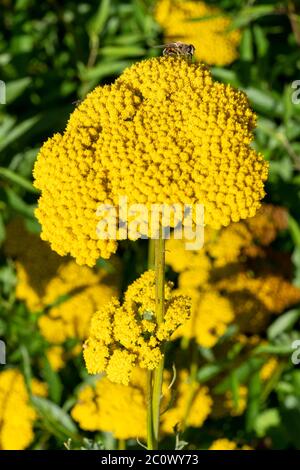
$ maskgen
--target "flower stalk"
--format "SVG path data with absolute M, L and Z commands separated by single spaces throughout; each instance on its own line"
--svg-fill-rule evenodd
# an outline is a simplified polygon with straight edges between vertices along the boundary
M 155 277 L 156 281 L 155 288 L 156 309 L 155 313 L 158 326 L 164 321 L 164 312 L 165 294 L 164 290 L 165 280 L 165 242 L 162 233 L 162 228 L 160 228 L 159 238 L 154 242 L 155 266 Z M 160 410 L 162 390 L 164 363 L 164 353 L 158 367 L 154 370 L 153 375 L 152 413 L 153 431 L 153 443 L 154 449 L 158 449 L 159 436 L 160 414 Z

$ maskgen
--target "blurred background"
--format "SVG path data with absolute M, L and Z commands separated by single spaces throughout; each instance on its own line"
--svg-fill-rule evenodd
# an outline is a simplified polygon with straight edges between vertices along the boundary
M 162 54 L 155 46 L 177 40 L 196 45 L 195 60 L 207 62 L 215 79 L 245 91 L 258 118 L 254 145 L 271 164 L 263 208 L 255 218 L 234 225 L 210 235 L 205 253 L 192 253 L 187 260 L 179 244 L 169 243 L 167 276 L 179 290 L 190 290 L 193 277 L 194 327 L 179 333 L 170 346 L 169 357 L 175 358 L 178 365 L 176 393 L 170 398 L 174 411 L 164 417 L 162 448 L 173 449 L 184 445 L 191 449 L 223 448 L 300 449 L 300 200 L 300 6 L 298 1 L 236 0 L 206 1 L 133 0 L 69 1 L 0 0 L 0 264 L 0 337 L 6 345 L 6 364 L 0 365 L 0 449 L 26 449 L 93 448 L 140 448 L 135 437 L 146 438 L 137 423 L 145 418 L 143 406 L 132 412 L 128 407 L 136 393 L 145 403 L 145 389 L 142 375 L 128 388 L 107 383 L 100 377 L 88 377 L 81 355 L 81 343 L 86 338 L 91 314 L 113 295 L 120 295 L 133 280 L 147 268 L 147 245 L 146 241 L 122 243 L 116 256 L 108 262 L 99 261 L 95 270 L 77 266 L 75 262 L 58 256 L 39 238 L 40 228 L 34 216 L 38 194 L 32 185 L 32 169 L 41 144 L 55 133 L 64 129 L 70 114 L 81 100 L 97 85 L 110 83 L 127 67 L 140 60 Z M 177 422 L 185 422 L 182 427 L 173 428 Z M 168 364 L 171 374 L 172 362 L 170 358 Z

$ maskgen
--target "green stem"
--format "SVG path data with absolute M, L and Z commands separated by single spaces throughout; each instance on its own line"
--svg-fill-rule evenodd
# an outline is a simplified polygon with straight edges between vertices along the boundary
M 160 229 L 159 238 L 155 242 L 155 280 L 156 278 L 155 287 L 155 293 L 156 307 L 155 311 L 157 324 L 158 326 L 164 321 L 164 306 L 165 300 L 164 296 L 165 276 L 165 242 L 162 235 L 162 229 Z M 158 366 L 153 373 L 153 391 L 152 402 L 154 446 L 154 450 L 158 448 L 159 436 L 160 414 L 160 410 L 162 390 L 164 363 L 164 351 L 162 351 L 162 358 Z
M 153 426 L 152 405 L 152 401 L 153 393 L 152 395 L 153 379 L 153 375 L 152 371 L 148 371 L 147 374 L 147 449 L 149 450 L 153 450 L 154 448 L 154 439 Z
M 148 269 L 154 270 L 155 268 L 155 240 L 151 239 L 149 239 L 148 248 Z
M 147 446 L 148 450 L 154 450 L 154 442 L 153 421 L 152 407 L 153 393 L 153 372 L 148 370 L 147 375 Z M 149 238 L 148 249 L 148 269 L 155 269 L 155 240 Z

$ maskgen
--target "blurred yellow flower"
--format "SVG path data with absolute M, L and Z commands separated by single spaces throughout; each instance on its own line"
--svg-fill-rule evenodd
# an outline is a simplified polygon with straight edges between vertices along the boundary
M 196 342 L 203 347 L 210 348 L 214 346 L 220 337 L 224 335 L 228 325 L 234 320 L 234 310 L 229 300 L 223 297 L 217 292 L 212 290 L 203 292 L 193 290 L 189 291 L 187 289 L 181 291 L 189 294 L 192 299 L 192 314 L 190 319 L 173 334 L 173 339 L 182 336 L 190 339 L 195 338 Z
M 278 366 L 279 362 L 277 358 L 275 357 L 271 357 L 263 366 L 260 371 L 260 377 L 263 381 L 267 381 L 268 380 L 272 377 L 276 370 Z
M 184 240 L 171 239 L 166 241 L 166 262 L 178 275 L 178 292 L 192 297 L 192 318 L 175 332 L 173 339 L 182 336 L 195 339 L 203 347 L 213 347 L 225 332 L 228 325 L 233 322 L 239 327 L 239 333 L 250 334 L 259 333 L 265 329 L 272 315 L 279 314 L 300 301 L 300 289 L 292 284 L 288 277 L 289 273 L 284 278 L 282 271 L 289 258 L 287 255 L 283 263 L 279 258 L 280 273 L 273 265 L 277 253 L 268 246 L 276 239 L 279 232 L 287 227 L 287 214 L 284 208 L 264 204 L 254 217 L 249 219 L 232 224 L 219 230 L 206 230 L 204 247 L 199 251 L 186 251 Z
M 97 209 L 101 203 L 118 206 L 120 196 L 127 196 L 129 205 L 141 203 L 149 207 L 154 203 L 177 204 L 192 204 L 199 203 L 205 205 L 205 223 L 216 228 L 255 215 L 264 194 L 264 182 L 267 177 L 268 165 L 261 156 L 250 146 L 256 121 L 245 94 L 229 86 L 214 81 L 208 69 L 202 64 L 189 64 L 182 58 L 162 57 L 142 61 L 125 70 L 111 86 L 97 87 L 72 113 L 64 134 L 57 134 L 43 145 L 34 168 L 35 186 L 42 191 L 36 214 L 42 226 L 42 238 L 49 241 L 52 248 L 61 255 L 69 253 L 81 264 L 93 265 L 100 256 L 106 258 L 116 250 L 116 240 L 98 239 L 96 231 L 99 220 Z M 122 238 L 119 232 L 115 238 Z
M 230 415 L 231 416 L 239 416 L 243 414 L 246 408 L 247 404 L 248 390 L 245 385 L 239 385 L 238 390 L 238 400 L 235 404 L 231 390 L 227 390 L 225 394 L 218 394 L 213 396 L 213 406 L 212 415 L 214 418 L 218 418 Z
M 231 63 L 238 58 L 238 48 L 241 37 L 240 30 L 230 30 L 232 20 L 221 9 L 207 5 L 205 2 L 178 0 L 158 0 L 155 12 L 156 19 L 163 29 L 165 37 L 168 42 L 180 41 L 189 44 L 193 44 L 195 48 L 195 56 L 197 60 L 205 62 L 209 64 L 223 66 Z M 199 21 L 190 21 L 194 19 L 199 19 Z
M 29 402 L 29 395 L 27 391 L 24 379 L 21 373 L 15 369 L 8 369 L 0 373 L 0 450 L 22 450 L 28 447 L 34 439 L 33 426 L 37 416 L 36 412 Z M 35 379 L 32 383 L 32 393 L 35 395 L 45 396 L 47 392 L 45 385 Z
M 236 442 L 229 440 L 225 438 L 221 438 L 214 441 L 209 448 L 209 450 L 253 450 L 252 448 L 246 445 L 239 447 Z
M 113 296 L 118 294 L 118 280 L 120 268 L 116 263 L 116 275 L 110 275 L 103 269 L 93 269 L 83 266 L 78 266 L 75 261 L 66 258 L 62 258 L 52 251 L 47 243 L 43 242 L 38 235 L 28 232 L 19 219 L 15 219 L 7 226 L 7 240 L 5 246 L 6 254 L 16 259 L 17 282 L 16 291 L 16 297 L 25 302 L 30 311 L 45 310 L 39 318 L 38 323 L 42 334 L 50 343 L 59 344 L 70 338 L 84 339 L 87 337 L 90 319 L 95 310 L 111 300 Z M 53 360 L 53 350 L 51 355 Z
M 162 431 L 166 433 L 173 433 L 176 426 L 177 431 L 187 426 L 196 427 L 201 427 L 211 411 L 212 407 L 212 400 L 209 394 L 207 386 L 203 386 L 196 382 L 191 380 L 187 370 L 182 370 L 179 374 L 176 390 L 176 399 L 173 405 L 162 414 Z
M 83 430 L 92 431 L 97 431 L 112 432 L 117 439 L 142 438 L 146 438 L 146 412 L 147 408 L 146 401 L 146 372 L 138 368 L 134 368 L 131 375 L 130 384 L 127 386 L 111 382 L 108 378 L 104 377 L 98 379 L 94 386 L 88 385 L 83 387 L 79 393 L 78 400 L 71 413 L 72 417 L 77 421 Z

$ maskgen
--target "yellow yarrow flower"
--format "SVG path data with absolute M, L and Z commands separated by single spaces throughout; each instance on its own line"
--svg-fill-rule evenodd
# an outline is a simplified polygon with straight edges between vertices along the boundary
M 239 447 L 236 442 L 228 440 L 229 439 L 224 438 L 220 438 L 220 439 L 215 440 L 211 445 L 208 450 L 253 450 L 252 448 L 247 445 L 243 445 L 242 447 Z
M 239 328 L 239 333 L 255 334 L 264 330 L 272 314 L 281 314 L 285 309 L 294 305 L 300 301 L 300 289 L 292 284 L 280 274 L 275 272 L 273 267 L 264 262 L 267 257 L 271 260 L 269 248 L 269 244 L 275 240 L 278 233 L 287 227 L 287 214 L 283 208 L 264 204 L 254 217 L 249 219 L 232 224 L 219 230 L 206 230 L 204 247 L 200 250 L 185 251 L 185 241 L 172 238 L 166 241 L 166 261 L 178 275 L 179 292 L 188 295 L 192 298 L 192 318 L 176 331 L 172 338 L 182 336 L 189 338 L 195 338 L 198 343 L 205 347 L 213 347 L 225 332 L 228 325 L 234 321 Z
M 37 416 L 36 412 L 30 404 L 28 394 L 23 376 L 17 369 L 8 369 L 0 373 L 0 450 L 22 450 L 26 448 L 30 445 L 34 438 L 33 426 Z M 32 383 L 32 393 L 36 395 L 46 396 L 46 386 L 35 379 Z
M 94 386 L 89 385 L 84 387 L 79 393 L 78 400 L 71 413 L 72 417 L 77 421 L 83 430 L 92 431 L 97 431 L 112 432 L 117 439 L 142 438 L 146 438 L 146 412 L 147 408 L 146 399 L 146 372 L 136 367 L 132 372 L 130 383 L 128 386 L 111 382 L 108 378 L 104 377 L 98 379 Z
M 272 377 L 276 370 L 278 366 L 279 362 L 277 358 L 275 357 L 271 357 L 263 366 L 260 371 L 260 377 L 263 381 L 267 381 L 268 380 Z
M 142 61 L 125 70 L 111 86 L 97 87 L 72 113 L 64 134 L 57 134 L 46 142 L 40 151 L 34 170 L 35 186 L 42 191 L 36 214 L 42 226 L 42 238 L 49 241 L 53 249 L 62 255 L 69 253 L 81 264 L 93 265 L 100 256 L 108 258 L 116 249 L 116 240 L 99 240 L 96 232 L 100 217 L 97 213 L 100 204 L 109 204 L 118 208 L 120 196 L 127 196 L 129 205 L 143 203 L 149 208 L 151 204 L 203 204 L 205 208 L 205 224 L 217 228 L 254 215 L 264 194 L 263 184 L 267 177 L 268 166 L 264 159 L 250 146 L 256 121 L 245 94 L 229 86 L 214 81 L 208 69 L 202 64 L 190 64 L 182 58 L 162 57 Z M 116 239 L 124 237 L 117 230 Z
M 65 363 L 65 351 L 63 347 L 61 346 L 56 345 L 47 349 L 46 355 L 51 367 L 54 371 L 58 371 L 64 367 Z
M 166 263 L 171 266 L 174 271 L 185 275 L 181 277 L 181 285 L 193 287 L 202 286 L 211 276 L 211 271 L 215 268 L 220 268 L 230 264 L 244 262 L 247 257 L 265 256 L 263 249 L 275 240 L 279 232 L 287 228 L 287 211 L 283 208 L 267 204 L 263 204 L 254 217 L 232 224 L 219 230 L 214 230 L 208 227 L 205 228 L 205 242 L 202 250 L 186 250 L 184 242 L 180 239 L 176 239 L 173 237 L 166 241 Z M 186 275 L 187 282 L 183 282 Z
M 208 391 L 208 388 L 190 380 L 188 372 L 186 370 L 182 370 L 179 374 L 176 398 L 175 402 L 172 407 L 162 414 L 162 431 L 166 433 L 174 433 L 175 426 L 178 430 L 182 426 L 201 427 L 211 411 L 213 403 Z M 193 398 L 189 404 L 191 396 Z
M 38 323 L 42 334 L 50 343 L 61 344 L 69 338 L 85 339 L 87 337 L 90 319 L 95 309 L 110 301 L 112 297 L 118 293 L 117 276 L 108 275 L 104 269 L 93 270 L 85 266 L 80 266 L 68 258 L 62 258 L 52 251 L 47 243 L 43 242 L 37 235 L 27 232 L 19 219 L 15 219 L 7 227 L 7 240 L 5 246 L 6 254 L 16 259 L 17 282 L 16 291 L 16 297 L 25 302 L 29 310 L 34 311 L 46 309 L 45 313 L 39 317 Z M 117 270 L 121 269 L 116 265 Z
M 221 9 L 207 5 L 206 2 L 178 0 L 158 0 L 154 16 L 163 29 L 166 40 L 170 42 L 179 41 L 189 44 L 193 44 L 195 48 L 195 56 L 197 60 L 206 62 L 206 63 L 219 66 L 228 65 L 238 58 L 238 48 L 241 37 L 240 30 L 229 30 L 232 20 Z M 194 18 L 195 19 L 199 18 L 199 21 L 190 21 Z
M 252 271 L 246 271 L 228 276 L 216 283 L 216 287 L 220 290 L 225 297 L 229 299 L 234 308 L 235 315 L 241 331 L 249 333 L 258 333 L 264 330 L 272 314 L 280 314 L 289 307 L 296 304 L 300 301 L 300 289 L 279 275 L 268 273 L 254 277 Z
M 234 319 L 234 310 L 229 300 L 223 297 L 217 292 L 212 290 L 203 292 L 194 290 L 182 289 L 181 292 L 189 293 L 192 299 L 192 314 L 190 319 L 181 327 L 177 330 L 173 336 L 173 339 L 182 336 L 190 339 L 195 338 L 196 342 L 203 347 L 209 348 L 213 347 L 221 336 L 223 336 L 226 331 L 227 327 Z
M 155 272 L 150 270 L 146 272 L 127 289 L 122 306 L 116 298 L 92 316 L 89 336 L 84 346 L 84 357 L 89 373 L 94 374 L 106 372 L 109 379 L 114 382 L 127 385 L 135 365 L 152 371 L 157 367 L 162 357 L 161 348 L 162 342 L 167 341 L 176 329 L 188 319 L 190 312 L 190 299 L 186 296 L 172 296 L 172 283 L 168 282 L 165 286 L 165 313 L 164 320 L 158 327 L 155 316 Z

